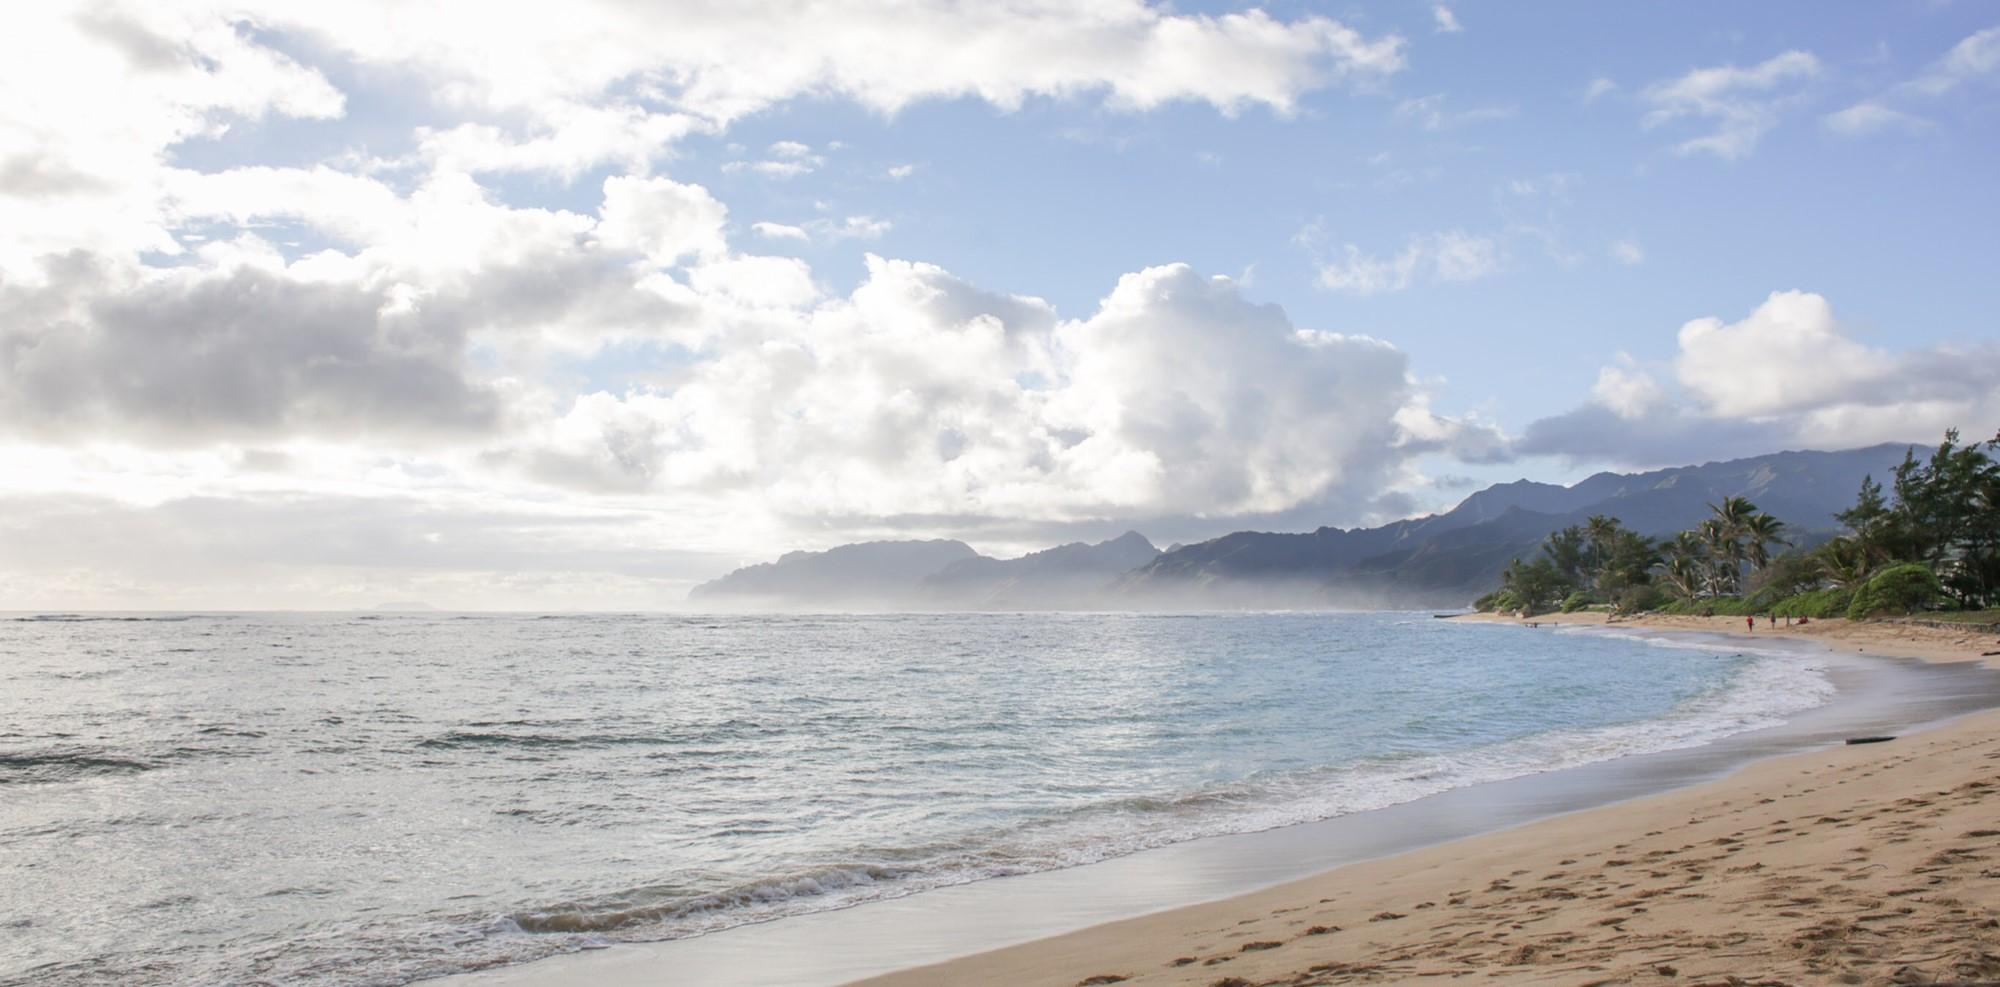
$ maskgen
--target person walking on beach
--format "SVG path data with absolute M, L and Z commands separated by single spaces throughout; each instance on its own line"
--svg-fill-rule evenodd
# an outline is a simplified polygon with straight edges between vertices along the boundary
M 1746 619 L 1746 626 L 1749 632 L 1754 633 L 1754 616 L 1748 616 Z

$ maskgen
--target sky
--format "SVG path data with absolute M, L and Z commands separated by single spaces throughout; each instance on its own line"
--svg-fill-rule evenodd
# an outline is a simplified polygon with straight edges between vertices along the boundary
M 690 585 L 782 552 L 880 538 L 958 538 L 998 556 L 1138 529 L 1163 546 L 1238 531 L 1366 525 L 1446 509 L 1477 486 L 1524 477 L 1550 481 L 1774 451 L 1989 436 L 1999 427 L 2000 5 L 1982 2 L 1162 4 L 1123 0 L 837 3 L 300 3 L 241 2 L 15 4 L 0 12 L 0 609 L 342 609 L 413 600 L 451 609 L 653 609 L 679 605 Z

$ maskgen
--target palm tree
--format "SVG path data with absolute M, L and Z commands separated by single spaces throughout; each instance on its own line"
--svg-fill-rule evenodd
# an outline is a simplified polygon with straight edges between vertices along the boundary
M 1671 540 L 1659 546 L 1663 559 L 1658 565 L 1662 578 L 1682 600 L 1692 600 L 1700 595 L 1706 582 L 1704 559 L 1707 553 L 1707 548 L 1701 537 L 1695 531 L 1681 531 Z
M 1720 516 L 1702 521 L 1697 528 L 1698 536 L 1705 546 L 1708 565 L 1708 591 L 1711 596 L 1725 595 L 1734 589 L 1742 554 L 1742 544 L 1726 520 Z
M 1756 505 L 1746 498 L 1734 496 L 1724 497 L 1722 504 L 1710 504 L 1709 506 L 1716 519 L 1720 521 L 1733 533 L 1741 533 L 1750 517 L 1758 513 Z
M 1859 537 L 1842 537 L 1829 542 L 1820 548 L 1816 554 L 1821 570 L 1829 582 L 1838 588 L 1853 589 L 1866 582 L 1872 570 L 1872 553 Z
M 1698 559 L 1688 555 L 1673 555 L 1660 565 L 1661 577 L 1681 600 L 1691 601 L 1699 596 L 1704 577 L 1703 569 Z
M 1600 514 L 1588 516 L 1585 525 L 1585 532 L 1590 543 L 1589 559 L 1593 586 L 1602 580 L 1603 570 L 1612 555 L 1622 528 L 1618 518 Z
M 1785 523 L 1766 513 L 1756 513 L 1745 519 L 1742 531 L 1746 539 L 1746 555 L 1755 570 L 1761 571 L 1770 563 L 1771 557 L 1768 546 L 1772 544 L 1787 545 L 1792 544 L 1781 534 L 1786 527 Z

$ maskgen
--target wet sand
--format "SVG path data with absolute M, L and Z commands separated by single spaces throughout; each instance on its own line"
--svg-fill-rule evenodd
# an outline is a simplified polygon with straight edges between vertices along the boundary
M 1828 748 L 1760 761 L 1720 780 L 1335 870 L 1240 897 L 1163 912 L 865 981 L 870 986 L 1164 984 L 1233 987 L 1457 980 L 1530 984 L 1899 984 L 2000 982 L 2000 712 L 1987 711 L 1888 742 Z M 1774 632 L 1760 621 L 1756 635 L 1817 640 L 1837 650 L 1991 664 L 2000 641 L 1992 632 L 1826 621 Z M 1741 618 L 1686 618 L 1624 622 L 1636 628 L 1745 633 Z M 1544 617 L 1539 624 L 1606 623 L 1602 614 Z

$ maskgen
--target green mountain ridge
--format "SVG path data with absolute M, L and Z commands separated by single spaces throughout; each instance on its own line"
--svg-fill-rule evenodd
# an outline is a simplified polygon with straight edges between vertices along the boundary
M 1864 476 L 1883 479 L 1913 445 L 1894 443 L 1836 452 L 1794 451 L 1629 474 L 1602 472 L 1568 486 L 1525 480 L 1497 484 L 1471 494 L 1450 511 L 1369 528 L 1322 527 L 1311 532 L 1236 532 L 1161 552 L 1136 531 L 1096 545 L 1074 543 L 1011 559 L 988 558 L 959 541 L 872 542 L 787 554 L 774 563 L 745 567 L 694 589 L 690 600 L 741 605 L 898 607 L 911 609 L 1394 608 L 1462 606 L 1493 585 L 1511 558 L 1532 556 L 1547 534 L 1601 513 L 1644 535 L 1661 536 L 1695 525 L 1725 496 L 1746 497 L 1787 524 L 1797 541 L 1816 543 L 1838 530 L 1832 514 L 1849 506 Z

